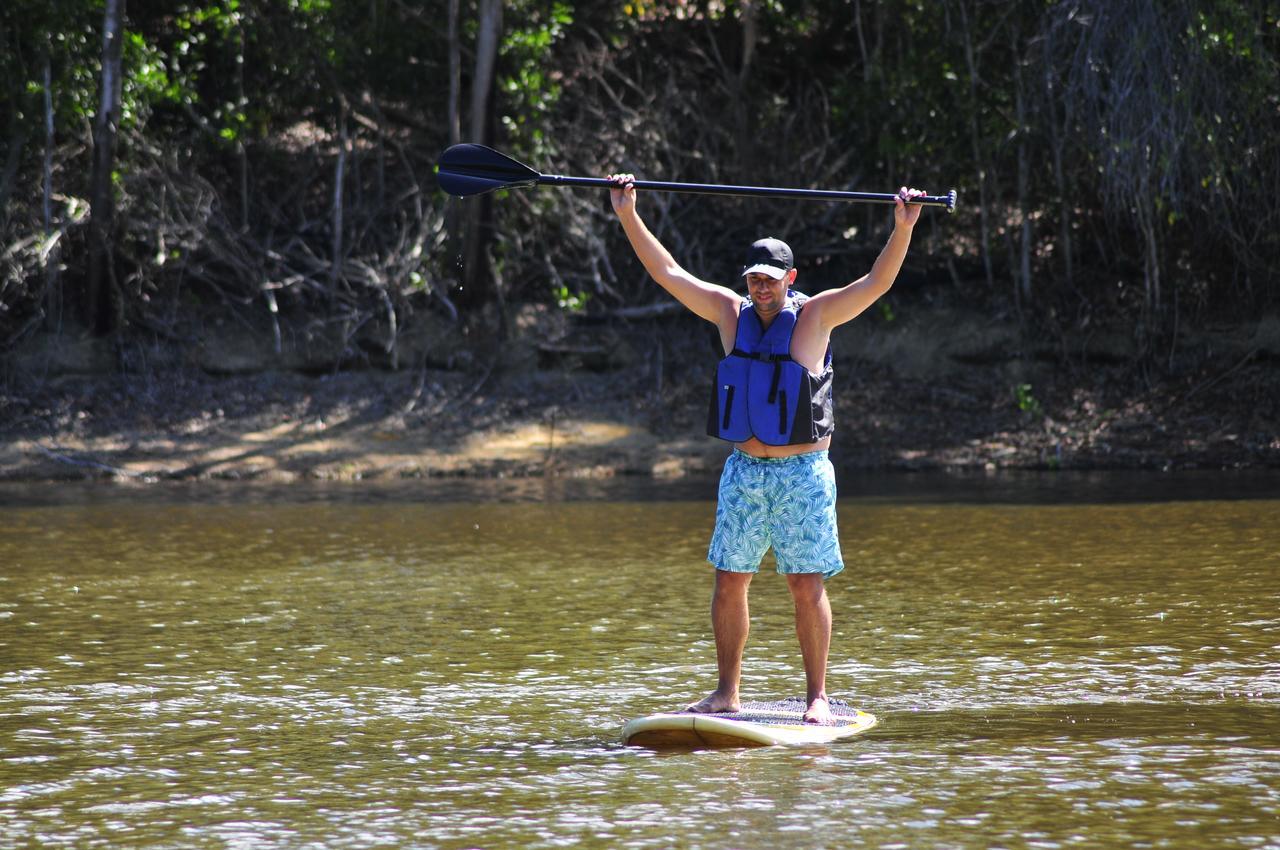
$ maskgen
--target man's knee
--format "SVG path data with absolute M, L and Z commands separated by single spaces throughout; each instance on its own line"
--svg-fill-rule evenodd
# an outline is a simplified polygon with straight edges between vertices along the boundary
M 715 595 L 723 597 L 739 596 L 745 594 L 753 577 L 753 573 L 742 573 L 716 569 L 715 574 Z
M 799 604 L 813 604 L 819 602 L 825 595 L 825 583 L 822 573 L 804 573 L 786 575 L 788 586 L 794 599 Z

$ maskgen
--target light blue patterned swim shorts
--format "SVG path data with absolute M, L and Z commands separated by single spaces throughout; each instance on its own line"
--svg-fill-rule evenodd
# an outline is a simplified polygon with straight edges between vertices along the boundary
M 720 480 L 715 526 L 707 558 L 719 570 L 754 573 L 772 545 L 779 574 L 821 573 L 828 580 L 844 568 L 839 546 L 835 506 L 836 491 L 833 467 L 825 450 L 778 458 L 757 458 L 736 449 L 727 460 Z

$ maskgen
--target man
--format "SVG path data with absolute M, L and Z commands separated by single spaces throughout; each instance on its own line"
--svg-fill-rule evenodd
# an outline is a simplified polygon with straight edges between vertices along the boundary
M 681 267 L 646 226 L 637 212 L 634 179 L 630 174 L 610 175 L 612 206 L 636 254 L 648 273 L 685 307 L 717 327 L 725 356 L 717 372 L 708 425 L 709 432 L 736 444 L 720 479 L 715 529 L 707 558 L 716 568 L 711 611 L 719 680 L 712 693 L 686 710 L 704 713 L 737 711 L 742 659 L 749 628 L 748 587 L 770 545 L 793 598 L 796 628 L 806 674 L 806 723 L 831 723 L 831 711 L 824 683 L 833 621 L 824 582 L 843 568 L 836 527 L 834 471 L 828 457 L 832 431 L 830 335 L 834 328 L 855 318 L 890 288 L 900 269 L 922 207 L 906 202 L 925 193 L 903 187 L 895 198 L 894 232 L 868 274 L 850 284 L 808 298 L 790 290 L 798 275 L 789 246 L 776 239 L 761 239 L 751 246 L 743 273 L 750 300 L 728 288 L 699 279 Z

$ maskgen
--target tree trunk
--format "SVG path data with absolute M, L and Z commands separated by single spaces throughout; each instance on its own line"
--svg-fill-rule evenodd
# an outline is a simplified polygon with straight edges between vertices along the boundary
M 1020 225 L 1019 266 L 1020 289 L 1018 303 L 1025 308 L 1030 308 L 1032 287 L 1031 270 L 1032 232 L 1031 226 L 1030 171 L 1028 138 L 1030 130 L 1026 112 L 1024 80 L 1021 57 L 1014 64 L 1015 86 L 1015 101 L 1017 128 L 1017 188 Z
M 105 0 L 100 105 L 94 128 L 94 155 L 90 189 L 89 260 L 85 298 L 82 306 L 84 323 L 95 333 L 103 336 L 115 328 L 111 289 L 114 284 L 114 195 L 113 176 L 115 148 L 121 109 L 121 67 L 125 0 Z
M 737 166 L 739 175 L 754 173 L 756 146 L 751 143 L 751 109 L 752 99 L 747 93 L 753 61 L 758 39 L 757 8 L 753 0 L 742 0 L 740 13 L 741 29 L 741 63 L 735 79 L 727 81 L 734 92 L 734 115 L 736 131 L 738 159 Z
M 52 209 L 53 149 L 55 141 L 54 130 L 55 126 L 52 99 L 52 65 L 47 43 L 42 60 L 43 105 L 45 138 L 44 136 L 42 196 L 42 222 L 46 238 L 52 233 Z
M 462 269 L 462 291 L 458 298 L 462 304 L 475 308 L 483 306 L 492 294 L 500 311 L 499 335 L 505 336 L 506 327 L 501 282 L 494 277 L 488 263 L 488 246 L 492 215 L 492 197 L 487 194 L 464 202 Z M 492 131 L 489 116 L 498 46 L 502 24 L 502 0 L 480 0 L 474 72 L 471 83 L 469 125 L 470 141 L 487 144 L 492 142 Z
M 236 148 L 240 188 L 240 225 L 243 232 L 249 232 L 250 223 L 249 214 L 250 203 L 249 196 L 249 169 L 247 153 L 242 132 L 238 132 L 236 138 Z M 244 80 L 245 52 L 245 36 L 243 23 L 239 23 L 237 28 L 236 80 L 238 108 L 244 110 L 248 109 L 248 99 L 246 95 Z
M 461 94 L 461 55 L 458 32 L 459 12 L 459 0 L 448 0 L 448 55 L 449 77 L 448 122 L 449 144 L 454 145 L 461 142 L 460 102 Z
M 1059 206 L 1060 243 L 1059 250 L 1064 262 L 1064 282 L 1069 290 L 1074 286 L 1073 249 L 1071 234 L 1072 208 L 1068 195 L 1064 163 L 1066 140 L 1066 133 L 1062 128 L 1069 128 L 1072 123 L 1071 99 L 1063 96 L 1055 84 L 1058 71 L 1055 64 L 1054 37 L 1056 31 L 1052 29 L 1041 39 L 1043 50 L 1045 108 L 1044 112 L 1048 118 L 1048 129 L 1053 156 L 1053 171 Z M 1057 111 L 1061 102 L 1064 113 L 1063 121 L 1060 128 Z
M 470 133 L 472 141 L 485 141 L 488 137 L 488 113 L 495 69 L 498 45 L 502 24 L 502 0 L 480 0 L 475 65 L 470 97 Z
M 55 126 L 52 96 L 52 63 L 47 41 L 43 57 L 42 77 L 43 87 L 44 129 L 45 133 L 43 159 L 42 202 L 42 222 L 46 241 L 50 238 L 53 232 L 53 154 L 55 142 Z M 61 246 L 57 245 L 48 251 L 44 266 L 45 280 L 45 323 L 56 330 L 61 330 L 61 294 L 58 271 L 60 263 Z
M 983 160 L 984 149 L 980 137 L 978 115 L 980 107 L 977 88 L 978 78 L 972 31 L 965 3 L 961 1 L 958 5 L 964 33 L 964 49 L 969 78 L 969 92 L 970 96 L 969 115 L 970 142 L 977 173 L 979 200 L 980 244 L 986 282 L 989 288 L 994 288 L 994 274 L 991 258 L 987 195 L 988 172 Z
M 339 133 L 339 147 L 335 167 L 334 184 L 332 196 L 331 221 L 332 234 L 330 275 L 329 286 L 331 295 L 336 295 L 340 279 L 343 260 L 344 232 L 344 198 L 345 172 L 349 143 L 347 124 L 347 102 L 340 98 Z
M 863 14 L 861 0 L 854 0 L 854 6 L 852 14 L 862 63 L 862 74 L 864 83 L 870 83 L 872 74 L 871 58 L 868 49 L 863 26 Z
M 459 33 L 459 0 L 448 0 L 448 19 L 447 24 L 449 89 L 448 93 L 447 116 L 448 141 L 451 146 L 461 142 L 461 49 Z M 446 204 L 444 221 L 451 248 L 451 260 L 445 267 L 452 269 L 461 263 L 461 248 L 465 243 L 462 209 L 464 205 L 460 200 Z M 456 320 L 457 316 L 445 292 L 446 286 L 441 286 L 442 301 L 449 306 L 452 317 Z M 463 285 L 460 279 L 456 285 Z

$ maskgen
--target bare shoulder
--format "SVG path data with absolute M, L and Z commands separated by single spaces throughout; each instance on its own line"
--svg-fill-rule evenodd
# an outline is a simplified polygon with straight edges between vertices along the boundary
M 729 288 L 702 280 L 686 273 L 658 281 L 684 305 L 698 316 L 721 327 L 732 317 L 736 317 L 737 311 L 743 298 Z
M 887 287 L 880 288 L 874 287 L 870 274 L 842 287 L 826 290 L 811 297 L 805 306 L 805 311 L 811 314 L 810 321 L 814 321 L 828 333 L 836 327 L 850 321 L 861 313 L 882 294 Z
M 709 314 L 703 317 L 719 325 L 727 321 L 736 322 L 737 315 L 745 299 L 740 294 L 725 286 L 704 281 L 697 281 Z
M 733 347 L 736 338 L 738 321 L 742 307 L 746 301 L 741 295 L 726 287 L 716 286 L 722 293 L 718 301 L 718 308 L 716 317 L 711 321 L 717 326 L 725 352 L 728 353 Z
M 839 297 L 840 289 L 827 289 L 807 298 L 801 311 L 801 319 L 808 315 L 808 321 L 822 323 L 823 314 L 829 310 L 833 302 Z

